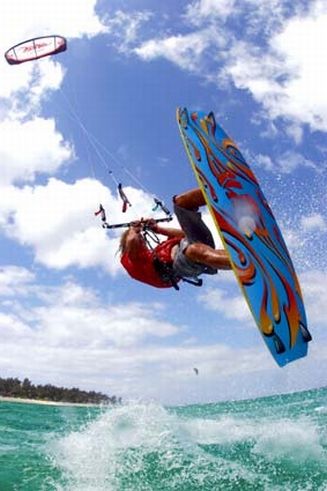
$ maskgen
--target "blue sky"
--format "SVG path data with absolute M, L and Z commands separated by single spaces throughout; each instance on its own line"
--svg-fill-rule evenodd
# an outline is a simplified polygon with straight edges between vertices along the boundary
M 1 51 L 31 37 L 56 33 L 68 38 L 68 51 L 57 56 L 13 67 L 1 62 L 0 107 L 0 238 L 1 248 L 0 285 L 0 328 L 2 339 L 0 350 L 0 376 L 29 377 L 35 382 L 94 389 L 126 397 L 152 399 L 171 404 L 238 398 L 317 387 L 326 384 L 327 357 L 326 260 L 327 209 L 325 201 L 326 190 L 327 72 L 324 50 L 327 20 L 327 7 L 323 1 L 293 2 L 282 0 L 195 0 L 178 3 L 137 0 L 32 1 L 4 0 L 1 5 Z M 238 144 L 259 179 L 289 246 L 302 287 L 313 338 L 308 357 L 282 369 L 277 367 L 265 347 L 230 271 L 206 280 L 202 290 L 185 285 L 180 292 L 156 290 L 132 281 L 121 269 L 117 253 L 119 233 L 105 233 L 93 214 L 100 202 L 105 205 L 110 222 L 120 222 L 151 214 L 153 194 L 161 198 L 170 206 L 171 196 L 196 185 L 181 142 L 175 118 L 176 106 L 215 112 L 217 119 Z M 121 214 L 121 205 L 108 168 L 122 181 L 132 205 L 126 214 Z M 200 368 L 196 378 L 193 366 Z

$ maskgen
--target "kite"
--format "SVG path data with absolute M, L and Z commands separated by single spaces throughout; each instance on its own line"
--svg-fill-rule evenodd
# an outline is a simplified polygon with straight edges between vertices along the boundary
M 50 36 L 44 36 L 31 39 L 22 42 L 14 46 L 7 50 L 4 56 L 9 64 L 14 65 L 20 64 L 29 61 L 38 59 L 44 57 L 57 54 L 66 50 L 67 48 L 67 42 L 64 37 L 57 35 L 52 35 Z

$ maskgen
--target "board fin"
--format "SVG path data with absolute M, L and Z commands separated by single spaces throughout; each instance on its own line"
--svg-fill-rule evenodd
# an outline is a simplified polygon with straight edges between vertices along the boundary
M 300 331 L 302 335 L 305 342 L 310 342 L 312 339 L 312 337 L 309 331 L 306 326 L 304 326 L 301 322 L 300 325 Z
M 273 339 L 275 347 L 277 354 L 281 354 L 285 352 L 286 350 L 286 349 L 283 343 L 277 334 L 274 334 L 273 337 Z

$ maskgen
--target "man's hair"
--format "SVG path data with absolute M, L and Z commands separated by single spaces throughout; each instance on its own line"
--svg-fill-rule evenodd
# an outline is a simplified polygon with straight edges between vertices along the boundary
M 125 253 L 126 249 L 126 247 L 127 237 L 130 230 L 130 228 L 127 228 L 121 235 L 120 240 L 119 251 L 122 256 Z

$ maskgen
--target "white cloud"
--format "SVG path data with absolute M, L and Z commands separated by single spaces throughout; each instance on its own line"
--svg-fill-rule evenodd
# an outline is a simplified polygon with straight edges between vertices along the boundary
M 326 232 L 327 230 L 327 226 L 326 219 L 319 213 L 313 213 L 313 214 L 301 217 L 301 226 L 304 230 L 306 232 L 315 231 Z
M 322 2 L 315 2 L 312 11 L 308 17 L 301 16 L 290 20 L 282 32 L 272 39 L 271 46 L 284 56 L 285 61 L 291 72 L 291 77 L 281 89 L 287 99 L 287 106 L 284 110 L 288 111 L 291 116 L 301 120 L 305 119 L 314 129 L 325 129 L 327 119 L 327 105 L 325 100 L 323 88 L 327 81 L 327 70 L 322 63 L 324 40 L 327 40 L 326 26 L 327 18 L 327 12 L 326 3 L 324 9 L 318 9 L 319 3 L 322 7 Z
M 0 29 L 2 33 L 2 37 L 1 48 L 5 41 L 10 44 L 15 44 L 27 39 L 37 36 L 52 34 L 59 34 L 71 38 L 77 38 L 85 35 L 90 37 L 98 34 L 106 30 L 98 16 L 95 9 L 98 0 L 83 0 L 82 3 L 77 0 L 71 0 L 67 2 L 64 0 L 58 0 L 55 2 L 40 0 L 31 0 L 28 4 L 23 0 L 2 0 L 1 5 L 1 12 Z M 11 48 L 7 44 L 6 49 Z
M 122 305 L 108 305 L 102 301 L 98 291 L 83 287 L 75 282 L 69 281 L 58 287 L 48 287 L 39 285 L 26 278 L 26 271 L 21 271 L 16 277 L 13 285 L 9 285 L 6 290 L 2 289 L 2 298 L 11 298 L 14 292 L 19 299 L 34 298 L 32 306 L 22 308 L 20 304 L 12 304 L 10 313 L 2 315 L 0 321 L 1 329 L 6 329 L 9 338 L 11 332 L 15 339 L 20 333 L 22 343 L 36 341 L 45 347 L 55 347 L 75 349 L 84 348 L 90 348 L 100 349 L 118 347 L 130 347 L 138 345 L 147 337 L 158 338 L 163 338 L 175 335 L 178 331 L 177 327 L 167 321 L 159 319 L 164 312 L 160 304 L 144 304 L 127 302 Z M 7 274 L 12 274 L 12 267 L 8 267 Z M 11 328 L 10 317 L 13 321 Z
M 327 18 L 326 4 L 318 1 L 312 3 L 312 8 L 306 16 L 302 14 L 289 18 L 269 40 L 269 49 L 264 52 L 256 46 L 248 42 L 235 42 L 231 48 L 229 61 L 224 70 L 226 75 L 232 78 L 236 87 L 250 91 L 255 100 L 261 103 L 272 119 L 283 117 L 292 121 L 293 128 L 300 123 L 308 123 L 312 130 L 325 130 L 327 121 L 327 106 L 325 98 L 324 89 L 327 83 L 327 71 L 324 67 L 324 40 L 327 36 L 325 27 Z M 298 143 L 301 135 L 297 129 L 294 135 Z
M 16 343 L 21 341 L 22 336 L 29 336 L 30 331 L 27 325 L 22 321 L 12 314 L 7 314 L 0 312 L 0 326 L 2 342 L 4 344 L 14 342 Z
M 176 64 L 181 68 L 193 71 L 200 72 L 203 60 L 206 50 L 214 44 L 225 44 L 225 40 L 215 30 L 209 29 L 185 35 L 178 35 L 148 40 L 133 50 L 141 58 L 147 61 L 162 57 Z
M 177 327 L 165 319 L 165 312 L 160 304 L 125 303 L 121 305 L 108 305 L 100 297 L 99 292 L 85 288 L 71 280 L 58 287 L 41 286 L 34 282 L 27 283 L 26 270 L 17 272 L 12 289 L 2 290 L 2 299 L 9 298 L 15 293 L 18 302 L 11 305 L 10 313 L 0 313 L 0 329 L 2 337 L 0 364 L 2 370 L 13 370 L 16 374 L 24 373 L 36 380 L 47 382 L 56 378 L 62 384 L 64 380 L 70 385 L 74 380 L 78 380 L 78 385 L 87 383 L 83 376 L 88 377 L 92 387 L 98 386 L 97 377 L 102 378 L 105 372 L 107 378 L 113 369 L 114 376 L 123 380 L 127 372 L 131 373 L 141 362 L 140 350 L 143 342 L 157 339 L 169 338 L 176 335 L 179 331 Z M 155 361 L 155 351 L 149 348 L 144 351 Z M 32 301 L 29 308 L 25 298 L 29 296 Z M 13 270 L 7 269 L 7 275 L 13 276 Z M 25 300 L 25 307 L 19 304 L 21 300 Z M 20 293 L 22 288 L 26 288 L 21 297 Z
M 290 122 L 286 129 L 286 133 L 293 139 L 296 144 L 300 144 L 302 142 L 304 131 L 303 127 L 301 126 L 299 122 Z
M 109 191 L 97 182 L 87 179 L 70 185 L 55 179 L 51 179 L 45 186 L 25 187 L 21 189 L 10 187 L 3 188 L 1 195 L 2 221 L 4 229 L 7 235 L 20 243 L 33 248 L 36 260 L 47 266 L 61 269 L 73 264 L 80 266 L 93 266 L 106 263 L 106 269 L 114 271 L 117 267 L 110 241 L 93 214 L 98 200 L 104 198 L 102 202 L 115 202 Z
M 0 368 L 7 373 L 11 373 L 22 378 L 28 376 L 34 383 L 53 383 L 57 385 L 76 386 L 90 390 L 98 390 L 113 395 L 122 396 L 126 399 L 133 398 L 153 399 L 166 403 L 183 403 L 196 400 L 216 400 L 246 396 L 240 386 L 236 387 L 235 378 L 243 376 L 248 378 L 247 389 L 250 385 L 251 376 L 259 369 L 263 373 L 274 368 L 273 361 L 264 348 L 255 350 L 238 350 L 227 348 L 223 345 L 199 346 L 195 349 L 188 347 L 161 347 L 157 345 L 131 347 L 127 345 L 117 346 L 97 346 L 95 342 L 87 344 L 82 335 L 75 331 L 75 346 L 65 345 L 64 335 L 59 328 L 60 345 L 47 344 L 47 340 L 38 335 L 25 340 L 19 331 L 20 343 L 14 335 L 0 346 Z M 194 373 L 193 366 L 199 367 L 199 379 Z M 89 337 L 98 334 L 93 330 L 89 330 Z M 154 327 L 160 328 L 160 323 L 154 323 Z M 224 387 L 226 380 L 232 382 Z M 82 323 L 83 333 L 86 327 Z M 77 345 L 82 338 L 82 345 Z
M 312 169 L 319 170 L 319 168 L 316 164 L 299 153 L 290 151 L 284 153 L 278 158 L 277 162 L 278 166 L 277 168 L 282 172 L 286 173 L 290 173 L 298 167 L 308 167 Z
M 164 338 L 176 334 L 179 330 L 170 323 L 162 321 L 154 316 L 151 306 L 141 305 L 128 303 L 112 307 L 97 305 L 86 305 L 75 303 L 66 303 L 57 305 L 40 307 L 34 310 L 34 317 L 33 321 L 43 328 L 38 338 L 45 344 L 74 349 L 86 348 L 93 349 L 103 349 L 112 347 L 125 348 L 137 345 L 146 338 L 150 336 Z
M 184 344 L 174 337 L 182 332 L 174 323 L 167 320 L 167 311 L 159 304 L 125 303 L 121 305 L 107 304 L 96 290 L 83 287 L 74 281 L 68 280 L 58 287 L 40 285 L 27 270 L 14 270 L 6 268 L 8 287 L 2 291 L 2 299 L 11 298 L 15 292 L 17 302 L 11 305 L 10 312 L 0 314 L 0 328 L 2 335 L 2 342 L 0 346 L 0 368 L 3 373 L 9 373 L 22 378 L 27 376 L 36 383 L 50 383 L 99 390 L 129 398 L 133 397 L 152 398 L 163 402 L 182 403 L 198 400 L 214 400 L 244 397 L 277 391 L 312 386 L 312 381 L 319 383 L 318 373 L 322 364 L 326 362 L 326 352 L 320 342 L 320 349 L 311 348 L 308 358 L 283 369 L 283 377 L 259 337 L 257 348 L 245 349 L 214 343 L 210 345 L 195 344 Z M 321 309 L 326 286 L 320 273 L 313 271 L 311 276 L 303 279 L 306 300 L 314 299 L 314 309 L 308 311 L 311 324 L 327 317 Z M 299 382 L 298 375 L 300 364 L 304 372 L 312 375 Z M 193 367 L 199 368 L 199 376 L 194 375 Z M 232 298 L 230 308 L 238 308 Z M 313 332 L 315 340 L 319 343 L 318 334 Z M 28 307 L 27 297 L 34 300 Z M 240 314 L 239 323 L 246 319 Z M 163 339 L 170 341 L 164 346 Z M 313 289 L 310 294 L 307 285 Z
M 280 0 L 256 2 L 252 0 L 237 2 L 230 0 L 219 2 L 211 0 L 196 0 L 189 4 L 182 19 L 194 28 L 186 34 L 177 31 L 173 34 L 163 31 L 152 38 L 140 41 L 137 36 L 133 34 L 130 49 L 143 59 L 149 61 L 160 57 L 168 60 L 185 70 L 191 71 L 219 84 L 231 80 L 237 88 L 248 91 L 263 108 L 267 119 L 272 120 L 283 118 L 289 123 L 285 131 L 299 144 L 303 134 L 302 124 L 308 123 L 312 130 L 325 130 L 327 119 L 327 106 L 325 98 L 324 88 L 327 84 L 327 71 L 324 64 L 327 10 L 325 1 L 315 0 L 306 10 L 300 5 L 294 7 L 291 15 L 285 7 L 285 2 Z M 241 41 L 228 24 L 229 19 L 242 23 L 243 35 Z
M 300 167 L 305 167 L 313 169 L 318 172 L 321 172 L 322 170 L 321 166 L 319 166 L 314 162 L 308 159 L 301 154 L 297 152 L 293 151 L 288 151 L 283 153 L 273 161 L 269 155 L 258 154 L 255 158 L 255 162 L 260 166 L 266 170 L 278 173 L 287 174 L 291 173 L 296 169 Z
M 21 244 L 32 248 L 34 252 L 36 261 L 50 268 L 63 269 L 73 265 L 83 268 L 99 266 L 114 275 L 120 268 L 119 258 L 116 254 L 121 230 L 107 232 L 101 228 L 101 221 L 93 215 L 100 201 L 106 208 L 108 222 L 113 223 L 118 223 L 122 222 L 121 209 L 121 201 L 118 196 L 112 195 L 109 189 L 93 179 L 84 179 L 71 184 L 51 178 L 46 185 L 40 185 L 33 187 L 27 186 L 20 188 L 10 186 L 2 188 L 0 198 L 0 223 L 7 236 Z M 126 187 L 125 191 L 133 206 L 129 208 L 124 217 L 126 222 L 152 215 L 153 198 L 141 191 L 131 187 Z
M 50 322 L 44 326 L 40 324 L 37 331 L 18 325 L 0 346 L 0 369 L 21 378 L 27 376 L 37 383 L 52 383 L 69 386 L 76 385 L 82 388 L 99 390 L 127 398 L 153 399 L 172 404 L 200 401 L 235 399 L 314 386 L 321 382 L 321 368 L 326 361 L 326 350 L 321 346 L 319 350 L 311 348 L 308 357 L 289 366 L 280 371 L 261 341 L 256 348 L 246 349 L 231 348 L 221 344 L 186 346 L 171 345 L 165 346 L 161 343 L 149 342 L 149 335 L 153 337 L 166 324 L 158 319 L 152 319 L 152 332 L 146 329 L 152 315 L 146 307 L 135 311 L 144 323 L 144 327 L 133 326 L 134 318 L 129 318 L 130 337 L 125 338 L 127 326 L 123 322 L 115 336 L 114 331 L 118 318 L 111 318 L 112 312 L 108 310 L 107 319 L 101 329 L 93 324 L 94 321 L 105 321 L 102 316 L 90 311 L 69 310 L 65 305 L 63 324 L 54 325 Z M 299 369 L 311 376 L 298 378 Z M 133 310 L 128 303 L 124 308 L 133 314 Z M 193 367 L 199 368 L 199 376 L 194 375 Z M 81 331 L 73 323 L 74 319 L 80 326 Z M 173 331 L 167 334 L 168 340 Z
M 187 6 L 186 11 L 186 19 L 194 25 L 196 26 L 202 24 L 204 20 L 214 19 L 216 22 L 217 18 L 223 20 L 230 15 L 233 11 L 235 0 L 221 0 L 217 2 L 217 0 L 197 0 Z
M 115 40 L 115 45 L 119 52 L 128 54 L 137 40 L 143 25 L 148 22 L 152 15 L 149 11 L 135 12 L 128 12 L 128 13 L 118 10 L 113 14 L 107 15 L 105 19 L 105 23 L 109 32 Z
M 266 170 L 271 171 L 275 170 L 276 166 L 276 165 L 272 160 L 270 156 L 261 154 L 257 154 L 255 158 L 255 163 L 261 167 Z
M 17 304 L 12 305 L 10 313 L 0 315 L 0 327 L 3 341 L 0 347 L 0 369 L 21 377 L 27 376 L 36 382 L 91 388 L 128 397 L 140 396 L 160 400 L 182 400 L 192 390 L 195 382 L 193 367 L 198 367 L 205 383 L 212 383 L 218 372 L 221 379 L 241 373 L 252 373 L 259 369 L 268 369 L 273 363 L 264 351 L 260 353 L 253 351 L 240 350 L 235 364 L 235 351 L 223 345 L 203 346 L 171 346 L 173 337 L 180 332 L 179 328 L 165 319 L 165 309 L 158 304 L 125 303 L 121 305 L 106 305 L 95 290 L 86 289 L 74 282 L 68 281 L 60 287 L 42 287 L 35 282 L 26 286 L 23 276 L 21 286 L 25 286 L 24 300 L 29 294 L 34 304 L 23 309 Z M 165 346 L 156 340 L 170 339 L 170 346 Z M 12 292 L 7 292 L 10 299 Z M 181 383 L 185 389 L 180 390 Z
M 244 298 L 241 294 L 237 295 L 232 295 L 227 290 L 223 290 L 219 288 L 216 288 L 211 290 L 207 290 L 203 293 L 199 297 L 205 307 L 209 309 L 220 313 L 226 319 L 236 320 L 248 323 L 253 323 L 248 307 Z
M 309 326 L 315 327 L 326 328 L 327 326 L 327 304 L 326 300 L 327 284 L 327 271 L 311 270 L 301 275 L 300 279 L 303 290 L 303 294 L 308 316 Z
M 3 114 L 1 119 L 18 120 L 22 120 L 31 114 L 38 114 L 41 102 L 47 97 L 50 91 L 54 91 L 59 89 L 64 77 L 64 69 L 60 64 L 48 58 L 43 59 L 41 63 L 28 63 L 15 67 L 4 65 L 2 72 L 2 83 L 0 89 L 0 94 Z
M 0 179 L 0 186 L 6 185 L 17 182 L 33 181 L 36 175 L 42 173 L 50 174 L 56 172 L 62 165 L 73 157 L 73 149 L 63 138 L 61 134 L 56 130 L 54 120 L 50 119 L 35 118 L 22 122 L 6 120 L 0 123 L 0 156 L 2 168 Z M 20 142 L 24 142 L 23 146 Z
M 9 266 L 4 266 L 0 267 L 0 295 L 7 296 L 14 296 L 18 294 L 23 295 L 27 286 L 34 281 L 34 274 L 27 269 L 23 267 L 14 266 L 13 264 Z

